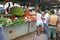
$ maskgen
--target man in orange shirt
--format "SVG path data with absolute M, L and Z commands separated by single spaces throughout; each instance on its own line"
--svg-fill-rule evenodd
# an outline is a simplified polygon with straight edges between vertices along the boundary
M 51 38 L 51 31 L 53 35 L 52 35 L 54 40 L 56 40 L 56 27 L 58 20 L 58 16 L 56 15 L 55 14 L 53 9 L 51 12 L 51 14 L 47 21 L 49 25 L 48 26 L 48 38 L 49 36 L 48 40 L 51 40 L 50 36 Z

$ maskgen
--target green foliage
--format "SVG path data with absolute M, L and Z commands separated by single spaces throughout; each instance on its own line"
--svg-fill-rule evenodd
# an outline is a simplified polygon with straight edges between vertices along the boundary
M 24 22 L 24 19 L 22 18 L 18 19 L 13 20 L 13 24 L 20 24 Z
M 17 20 L 13 20 L 13 24 L 18 24 L 19 22 L 19 20 L 15 19 Z
M 8 19 L 4 18 L 0 18 L 0 23 L 4 25 L 6 25 L 6 20 Z
M 21 23 L 24 23 L 24 19 L 22 18 L 19 19 L 21 25 Z
M 11 20 L 8 18 L 4 18 L 4 15 L 5 16 L 9 16 L 14 15 L 19 16 L 19 17 L 24 15 L 23 10 L 23 9 L 24 8 L 15 6 L 11 8 L 10 9 L 10 14 L 1 14 L 0 16 L 3 16 L 3 17 L 0 17 L 0 23 L 4 25 L 4 26 L 8 26 L 12 24 L 21 24 L 25 21 L 23 20 L 25 19 L 21 18 L 13 20 Z
M 4 25 L 4 26 L 8 26 L 12 24 L 12 21 L 8 20 L 8 18 L 0 18 L 0 23 Z
M 0 16 L 12 16 L 12 14 L 0 14 Z
M 7 20 L 4 18 L 0 18 L 0 23 L 5 22 Z
M 9 18 L 7 18 L 6 22 L 6 26 L 9 26 L 13 24 L 11 19 Z
M 21 7 L 13 6 L 15 7 L 10 8 L 10 13 L 14 15 L 21 16 L 25 13 L 23 13 L 23 8 Z

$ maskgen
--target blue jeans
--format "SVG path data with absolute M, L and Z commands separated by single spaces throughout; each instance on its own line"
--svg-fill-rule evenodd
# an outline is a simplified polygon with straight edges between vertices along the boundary
M 2 27 L 0 27 L 0 40 L 4 40 L 4 32 Z
M 47 23 L 43 23 L 44 25 L 44 33 L 48 35 L 48 27 Z

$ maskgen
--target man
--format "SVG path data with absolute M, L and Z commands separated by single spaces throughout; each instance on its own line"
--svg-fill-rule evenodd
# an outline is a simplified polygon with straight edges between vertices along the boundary
M 60 40 L 60 12 L 57 10 L 58 14 L 57 12 L 58 19 L 57 28 L 57 40 Z
M 43 23 L 41 18 L 41 14 L 38 12 L 39 8 L 37 5 L 35 9 L 36 15 L 36 21 L 37 33 L 38 37 L 42 32 L 43 34 Z
M 38 34 L 38 33 L 42 33 L 43 21 L 42 23 L 41 14 L 39 13 L 37 13 L 36 21 L 37 31 L 37 36 Z
M 56 10 L 56 15 L 59 16 L 60 16 L 59 11 L 60 10 Z
M 42 19 L 44 27 L 44 32 L 47 36 L 48 34 L 48 27 L 47 20 L 49 15 L 48 14 L 47 12 L 46 14 L 44 10 L 43 12 L 41 12 Z
M 56 15 L 55 14 L 53 9 L 51 12 L 51 14 L 47 21 L 49 25 L 48 26 L 48 38 L 49 36 L 48 40 L 51 40 L 50 36 L 51 38 L 51 31 L 53 35 L 52 35 L 54 40 L 56 40 L 56 27 L 58 20 L 58 16 Z

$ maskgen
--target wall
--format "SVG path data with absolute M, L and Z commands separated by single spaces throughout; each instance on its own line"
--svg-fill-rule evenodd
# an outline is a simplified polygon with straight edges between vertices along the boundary
M 28 24 L 28 22 L 22 24 L 19 24 L 19 25 L 9 26 L 9 27 L 4 27 L 5 38 L 6 40 L 11 40 L 18 37 L 27 34 L 29 32 L 29 33 L 32 32 L 36 30 L 36 27 L 35 27 L 35 22 L 30 22 L 30 24 Z M 28 31 L 28 28 L 29 28 L 29 31 Z M 29 26 L 29 27 L 28 27 Z

